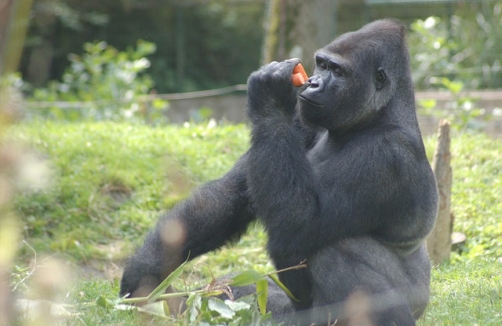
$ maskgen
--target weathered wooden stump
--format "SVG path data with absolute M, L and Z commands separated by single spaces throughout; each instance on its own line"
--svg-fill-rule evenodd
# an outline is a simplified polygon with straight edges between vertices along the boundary
M 439 124 L 438 135 L 438 139 L 433 159 L 432 166 L 436 179 L 439 195 L 439 205 L 438 216 L 434 227 L 427 239 L 427 247 L 431 260 L 436 264 L 442 263 L 450 257 L 452 242 L 451 237 L 452 235 L 453 223 L 451 211 L 451 200 L 452 172 L 450 164 L 451 159 L 450 146 L 450 123 L 446 120 L 441 120 Z

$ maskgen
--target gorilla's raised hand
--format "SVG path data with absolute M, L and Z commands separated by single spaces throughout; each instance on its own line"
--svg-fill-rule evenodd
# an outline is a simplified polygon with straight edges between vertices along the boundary
M 248 79 L 248 114 L 253 123 L 258 119 L 269 117 L 281 117 L 291 119 L 295 112 L 295 108 L 300 88 L 294 87 L 291 81 L 291 76 L 295 66 L 300 63 L 300 59 L 290 59 L 285 61 L 279 62 L 274 61 L 267 65 L 252 73 Z

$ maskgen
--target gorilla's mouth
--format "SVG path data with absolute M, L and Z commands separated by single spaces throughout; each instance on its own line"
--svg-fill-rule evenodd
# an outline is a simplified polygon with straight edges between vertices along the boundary
M 300 100 L 311 106 L 320 107 L 324 106 L 323 105 L 319 103 L 315 102 L 300 94 L 299 97 Z

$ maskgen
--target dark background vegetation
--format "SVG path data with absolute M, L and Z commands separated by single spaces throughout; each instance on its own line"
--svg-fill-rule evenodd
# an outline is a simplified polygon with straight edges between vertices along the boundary
M 285 2 L 290 8 L 296 5 L 304 12 L 298 12 L 293 23 L 301 29 L 305 22 L 302 18 L 309 6 L 298 0 L 281 1 L 247 0 L 189 0 L 185 1 L 165 0 L 126 0 L 122 1 L 74 0 L 35 0 L 33 4 L 32 17 L 20 69 L 26 81 L 37 87 L 45 86 L 48 81 L 60 79 L 68 63 L 67 57 L 69 53 L 82 53 L 82 46 L 85 42 L 104 41 L 120 50 L 124 50 L 142 39 L 157 44 L 157 51 L 149 57 L 152 64 L 148 72 L 154 78 L 156 93 L 167 93 L 211 89 L 246 82 L 247 76 L 260 65 L 264 45 L 266 12 L 277 2 Z M 502 51 L 500 12 L 494 11 L 494 6 L 498 1 L 485 0 L 457 1 L 425 1 L 343 0 L 337 1 L 315 0 L 307 3 L 316 3 L 320 6 L 334 3 L 331 14 L 334 25 L 326 27 L 330 40 L 342 33 L 357 29 L 364 24 L 378 18 L 392 17 L 400 19 L 407 23 L 434 15 L 440 17 L 446 25 L 448 36 L 464 39 L 466 43 L 474 47 L 461 61 L 457 69 L 468 78 L 491 77 L 474 85 L 475 88 L 496 88 L 502 86 L 500 71 L 491 69 L 491 64 L 501 63 L 499 55 Z M 454 16 L 461 18 L 462 24 L 455 24 Z M 486 75 L 492 75 L 494 71 L 499 73 L 497 79 Z M 490 40 L 482 37 L 485 33 L 490 33 Z M 451 49 L 451 57 L 459 53 Z M 478 53 L 478 57 L 473 57 L 473 53 Z
M 160 93 L 208 89 L 245 82 L 248 74 L 258 66 L 260 55 L 263 30 L 264 1 L 73 1 L 35 0 L 33 7 L 33 14 L 20 69 L 27 81 L 37 86 L 43 86 L 48 80 L 59 79 L 68 65 L 67 57 L 68 53 L 81 53 L 84 42 L 104 41 L 121 51 L 135 44 L 139 38 L 157 44 L 157 52 L 150 57 L 153 68 L 149 72 L 155 80 L 156 90 Z

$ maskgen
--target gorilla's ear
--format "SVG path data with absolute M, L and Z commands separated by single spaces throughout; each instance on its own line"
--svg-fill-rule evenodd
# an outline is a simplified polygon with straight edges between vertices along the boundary
M 383 68 L 379 67 L 377 70 L 375 78 L 375 85 L 377 90 L 378 90 L 382 89 L 385 85 L 387 81 L 387 77 L 385 72 Z

